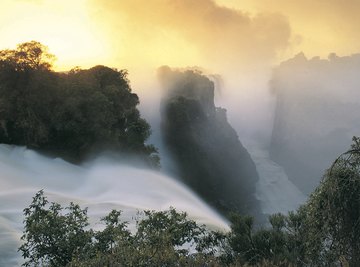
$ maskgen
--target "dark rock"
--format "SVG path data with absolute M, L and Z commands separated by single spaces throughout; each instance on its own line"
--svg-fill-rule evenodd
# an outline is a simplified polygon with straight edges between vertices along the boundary
M 255 183 L 259 180 L 255 165 L 246 149 L 241 144 L 235 131 L 227 121 L 225 109 L 214 107 L 214 83 L 201 73 L 194 71 L 179 72 L 168 69 L 162 69 L 162 80 L 167 90 L 162 103 L 162 125 L 163 137 L 166 145 L 178 165 L 180 175 L 185 183 L 215 208 L 226 215 L 231 211 L 235 211 L 256 216 L 260 206 L 254 196 L 255 190 Z

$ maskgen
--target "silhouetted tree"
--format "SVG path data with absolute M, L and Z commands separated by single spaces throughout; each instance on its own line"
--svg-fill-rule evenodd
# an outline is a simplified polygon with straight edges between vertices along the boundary
M 43 69 L 47 70 L 51 69 L 53 60 L 55 59 L 55 56 L 49 53 L 47 47 L 36 41 L 32 41 L 19 44 L 15 50 L 8 50 L 10 49 L 0 51 L 0 61 L 2 65 L 6 64 L 10 65 L 18 71 L 33 70 L 38 70 Z
M 88 70 L 74 69 L 67 73 L 58 73 L 51 71 L 51 61 L 53 57 L 42 44 L 34 41 L 18 45 L 17 50 L 6 50 L 0 51 L 0 143 L 23 145 L 70 159 L 76 161 L 84 159 L 87 154 L 98 150 L 109 149 L 119 152 L 135 154 L 141 157 L 153 166 L 158 166 L 159 160 L 156 148 L 145 143 L 150 134 L 150 125 L 141 117 L 137 107 L 139 101 L 138 96 L 132 92 L 127 77 L 127 71 L 113 69 L 103 66 L 97 66 Z

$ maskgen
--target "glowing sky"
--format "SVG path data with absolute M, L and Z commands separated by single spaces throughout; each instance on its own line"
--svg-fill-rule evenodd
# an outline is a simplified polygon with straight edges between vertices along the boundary
M 97 64 L 104 64 L 116 67 L 137 68 L 155 67 L 165 64 L 182 67 L 196 65 L 200 65 L 216 70 L 218 65 L 226 68 L 273 63 L 289 58 L 301 51 L 310 57 L 317 56 L 326 57 L 330 52 L 346 55 L 359 52 L 360 34 L 359 28 L 360 22 L 360 1 L 356 0 L 270 0 L 115 0 L 0 0 L 1 5 L 0 16 L 0 49 L 12 48 L 18 43 L 33 40 L 37 40 L 48 46 L 57 57 L 56 69 L 62 70 L 76 66 L 87 67 Z
M 78 65 L 89 66 L 97 63 L 106 63 L 110 57 L 110 52 L 107 48 L 106 42 L 103 41 L 106 37 L 91 18 L 88 8 L 87 10 L 88 1 L 82 0 L 78 0 L 74 1 L 70 0 L 52 1 L 0 0 L 1 4 L 0 19 L 0 34 L 1 38 L 0 43 L 0 48 L 13 48 L 19 43 L 34 40 L 39 41 L 49 47 L 51 53 L 55 54 L 57 58 L 57 68 L 64 69 Z

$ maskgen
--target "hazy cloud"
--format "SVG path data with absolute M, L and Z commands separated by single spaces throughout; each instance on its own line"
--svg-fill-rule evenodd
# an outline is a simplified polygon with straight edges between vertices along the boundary
M 153 50 L 153 54 L 162 44 L 163 54 L 175 53 L 177 57 L 197 55 L 207 63 L 212 61 L 214 65 L 225 63 L 237 64 L 253 62 L 265 62 L 274 59 L 279 51 L 287 47 L 290 34 L 290 29 L 287 19 L 282 15 L 275 13 L 261 13 L 253 16 L 240 10 L 233 9 L 217 5 L 214 1 L 210 0 L 154 0 L 150 1 L 134 0 L 108 1 L 93 0 L 93 8 L 97 11 L 98 18 L 102 19 L 105 26 L 112 34 L 112 40 L 123 46 L 128 42 L 141 41 L 141 47 L 133 43 L 130 48 L 137 49 L 141 53 L 155 42 L 158 48 Z M 123 32 L 130 32 L 132 36 L 128 39 L 130 35 Z M 158 62 L 162 64 L 170 62 Z
M 360 8 L 360 1 L 356 0 L 303 0 L 299 1 L 281 0 L 272 1 L 254 0 L 250 0 L 253 7 L 252 12 L 265 10 L 268 12 L 280 12 L 288 17 L 291 24 L 293 35 L 292 41 L 296 43 L 288 54 L 288 58 L 303 50 L 307 55 L 326 57 L 329 53 L 334 52 L 342 55 L 346 55 L 359 52 L 360 30 L 359 32 L 360 18 L 359 14 Z M 296 39 L 301 40 L 301 42 L 297 42 Z

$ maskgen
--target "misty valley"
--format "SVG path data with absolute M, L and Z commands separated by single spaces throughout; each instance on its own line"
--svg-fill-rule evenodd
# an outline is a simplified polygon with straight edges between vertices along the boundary
M 35 40 L 0 52 L 0 266 L 238 266 L 360 266 L 360 138 L 360 95 L 360 54 L 344 57 L 331 54 L 328 59 L 306 58 L 304 54 L 299 54 L 272 69 L 266 102 L 250 103 L 239 99 L 240 109 L 265 110 L 266 119 L 252 120 L 230 112 L 235 110 L 221 92 L 226 89 L 222 81 L 222 74 L 214 74 L 199 68 L 177 68 L 162 66 L 157 69 L 157 91 L 151 91 L 152 97 L 142 97 L 134 91 L 128 71 L 100 65 L 88 69 L 76 68 L 61 72 L 53 70 L 53 56 L 46 46 Z

